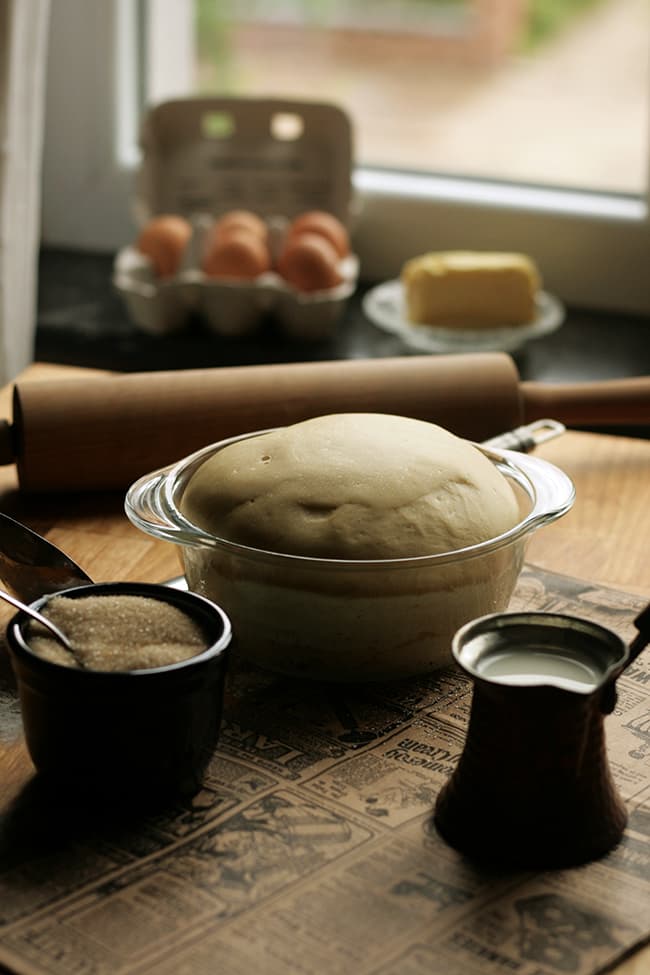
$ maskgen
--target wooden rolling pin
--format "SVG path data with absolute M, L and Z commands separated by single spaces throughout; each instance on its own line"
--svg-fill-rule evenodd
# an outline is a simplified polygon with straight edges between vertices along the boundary
M 507 354 L 489 353 L 216 368 L 143 373 L 98 375 L 16 383 L 13 392 L 13 423 L 0 428 L 0 464 L 16 463 L 21 490 L 28 492 L 126 488 L 138 476 L 180 459 L 200 447 L 229 436 L 293 422 L 326 412 L 361 411 L 396 413 L 436 422 L 463 436 L 479 441 L 533 420 L 550 417 L 569 425 L 650 423 L 650 378 L 560 386 L 520 381 L 515 364 Z

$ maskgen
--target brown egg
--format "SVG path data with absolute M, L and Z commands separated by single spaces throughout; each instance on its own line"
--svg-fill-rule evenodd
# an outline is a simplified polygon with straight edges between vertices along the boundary
M 253 279 L 271 268 L 270 254 L 265 242 L 249 230 L 233 228 L 229 233 L 220 239 L 213 236 L 206 250 L 202 264 L 203 270 L 209 277 L 239 279 Z
M 268 229 L 266 224 L 261 218 L 251 211 L 239 209 L 229 211 L 219 218 L 214 225 L 211 235 L 216 238 L 224 236 L 234 230 L 244 229 L 253 233 L 261 239 L 266 241 L 268 236 Z
M 164 278 L 172 276 L 178 271 L 185 249 L 189 242 L 192 232 L 191 225 L 185 218 L 175 215 L 161 215 L 148 222 L 141 232 L 136 242 L 136 248 L 151 260 L 155 274 L 159 277 Z
M 317 233 L 305 233 L 293 235 L 288 239 L 278 261 L 278 270 L 281 276 L 298 290 L 307 292 L 329 289 L 341 283 L 343 279 L 339 271 L 339 256 L 330 242 Z
M 349 237 L 345 226 L 334 216 L 324 211 L 312 210 L 301 214 L 292 221 L 288 233 L 289 237 L 306 232 L 319 234 L 330 242 L 334 247 L 339 257 L 343 257 L 350 253 Z

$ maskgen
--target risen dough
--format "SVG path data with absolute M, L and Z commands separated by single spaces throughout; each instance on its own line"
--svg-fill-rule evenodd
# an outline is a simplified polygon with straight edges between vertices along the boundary
M 518 505 L 508 481 L 476 447 L 436 425 L 399 416 L 355 413 L 322 416 L 228 445 L 205 462 L 192 477 L 182 498 L 182 512 L 195 524 L 220 537 L 257 548 L 296 555 L 343 559 L 386 559 L 438 554 L 487 540 L 514 526 L 519 519 Z

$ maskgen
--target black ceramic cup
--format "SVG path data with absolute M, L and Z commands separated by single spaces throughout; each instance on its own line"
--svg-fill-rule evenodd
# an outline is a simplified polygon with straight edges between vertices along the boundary
M 227 661 L 232 640 L 230 620 L 217 605 L 196 594 L 156 584 L 136 583 L 107 583 L 80 586 L 37 599 L 31 606 L 41 611 L 54 595 L 77 599 L 92 596 L 136 595 L 171 603 L 196 621 L 205 632 L 207 649 L 193 657 L 159 668 L 118 672 L 76 669 L 53 663 L 34 654 L 29 647 L 30 618 L 21 611 L 8 623 L 7 640 L 17 684 L 27 746 L 36 769 L 47 782 L 89 797 L 105 796 L 120 802 L 193 795 L 201 786 L 203 775 L 219 736 Z

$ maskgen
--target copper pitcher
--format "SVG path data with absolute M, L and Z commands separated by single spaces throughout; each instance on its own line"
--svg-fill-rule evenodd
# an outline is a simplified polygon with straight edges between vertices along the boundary
M 628 647 L 615 633 L 595 623 L 566 615 L 546 613 L 504 613 L 482 617 L 463 626 L 454 637 L 452 649 L 456 661 L 474 681 L 470 718 L 465 744 L 458 766 L 438 796 L 433 819 L 438 832 L 451 845 L 471 857 L 519 867 L 548 867 L 577 865 L 605 854 L 619 842 L 627 821 L 626 809 L 611 776 L 606 750 L 604 717 L 616 707 L 616 678 L 646 644 L 648 633 L 642 634 Z M 635 621 L 640 630 L 650 627 L 650 606 Z

